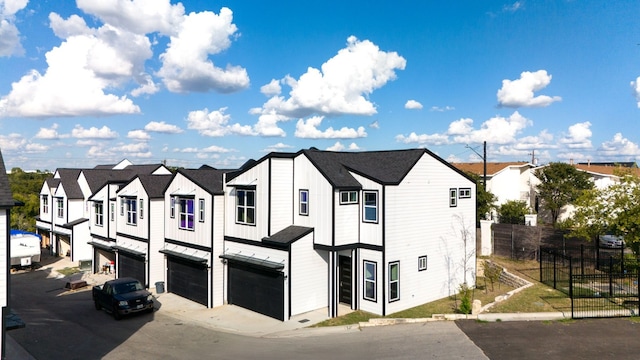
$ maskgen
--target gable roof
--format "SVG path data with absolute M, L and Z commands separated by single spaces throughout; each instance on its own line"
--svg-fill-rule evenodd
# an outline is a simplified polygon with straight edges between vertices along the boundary
M 614 176 L 616 171 L 630 172 L 635 175 L 640 176 L 640 168 L 636 168 L 620 166 L 599 165 L 595 165 L 593 163 L 589 164 L 573 164 L 576 169 L 584 171 L 590 173 L 603 175 Z
M 84 198 L 80 187 L 77 180 L 80 173 L 83 169 L 69 168 L 56 169 L 59 175 L 60 182 L 64 188 L 66 195 L 68 199 L 80 199 Z
M 532 164 L 527 162 L 487 162 L 487 176 L 493 176 L 509 167 L 517 167 L 530 166 L 531 168 L 536 167 Z M 480 176 L 484 175 L 484 162 L 472 162 L 470 163 L 452 163 L 452 165 L 460 170 L 465 172 L 469 172 Z
M 143 175 L 139 175 L 138 177 L 147 194 L 150 198 L 163 198 L 165 190 L 172 179 L 174 175 L 152 175 L 147 174 Z
M 8 178 L 3 158 L 0 151 L 0 207 L 5 208 L 14 206 L 15 202 L 13 198 Z
M 208 192 L 214 195 L 220 195 L 224 194 L 223 187 L 223 175 L 233 170 L 220 170 L 210 167 L 202 167 L 198 169 L 179 169 L 178 172 Z
M 130 165 L 123 169 L 97 168 L 81 170 L 89 186 L 91 193 L 95 193 L 106 184 L 111 183 L 123 183 L 128 182 L 135 178 L 136 176 L 141 175 L 151 174 L 164 165 L 160 164 L 150 164 L 146 165 Z

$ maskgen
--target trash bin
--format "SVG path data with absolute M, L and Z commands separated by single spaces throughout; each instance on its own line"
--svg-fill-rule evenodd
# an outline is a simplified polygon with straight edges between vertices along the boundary
M 157 294 L 164 293 L 164 282 L 162 281 L 158 282 L 156 282 L 155 285 L 156 292 Z

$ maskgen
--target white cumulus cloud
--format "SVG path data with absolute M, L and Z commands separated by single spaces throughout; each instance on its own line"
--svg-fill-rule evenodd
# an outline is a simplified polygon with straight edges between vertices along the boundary
M 327 151 L 337 151 L 335 152 L 342 151 L 346 151 L 344 150 L 351 151 L 356 151 L 360 150 L 360 148 L 357 144 L 353 143 L 352 143 L 347 147 L 346 147 L 341 143 L 338 141 L 333 145 L 329 147 L 326 148 Z
M 172 124 L 168 124 L 163 121 L 160 122 L 152 121 L 145 125 L 144 130 L 148 132 L 164 133 L 171 134 L 176 134 L 184 131 L 177 126 Z
M 406 110 L 407 109 L 418 110 L 423 108 L 423 106 L 420 102 L 413 100 L 408 100 L 405 104 L 404 106 Z
M 299 138 L 324 139 L 329 139 L 333 138 L 346 139 L 359 138 L 366 137 L 367 135 L 365 128 L 361 126 L 356 129 L 352 128 L 344 127 L 338 130 L 336 130 L 330 127 L 323 131 L 319 130 L 318 128 L 321 124 L 324 118 L 323 116 L 315 116 L 305 120 L 301 119 L 297 122 L 296 127 L 295 136 Z
M 560 143 L 565 145 L 569 148 L 574 149 L 587 149 L 592 147 L 591 139 L 592 135 L 590 128 L 592 124 L 589 122 L 583 122 L 572 125 L 568 128 L 568 132 L 565 136 L 560 139 Z
M 243 135 L 254 135 L 255 133 L 251 127 L 247 125 L 243 126 L 238 124 L 228 124 L 231 116 L 225 113 L 227 108 L 223 107 L 218 110 L 210 111 L 207 109 L 193 111 L 189 112 L 187 119 L 188 129 L 197 130 L 201 135 L 213 137 L 219 137 L 230 134 Z
M 0 0 L 0 57 L 6 57 L 16 55 L 20 56 L 24 54 L 24 49 L 20 42 L 20 33 L 15 24 L 15 14 L 26 7 L 28 3 L 28 0 Z
M 118 137 L 118 133 L 105 126 L 101 128 L 93 127 L 86 129 L 80 125 L 76 125 L 72 131 L 70 135 L 74 138 L 83 139 L 113 139 Z
M 535 96 L 534 92 L 544 89 L 550 84 L 552 76 L 547 74 L 546 70 L 540 70 L 535 72 L 530 72 L 526 71 L 521 73 L 520 79 L 514 80 L 510 80 L 506 79 L 502 81 L 502 88 L 498 90 L 497 97 L 499 105 L 505 107 L 545 107 L 562 99 L 558 96 L 553 96 L 541 95 Z

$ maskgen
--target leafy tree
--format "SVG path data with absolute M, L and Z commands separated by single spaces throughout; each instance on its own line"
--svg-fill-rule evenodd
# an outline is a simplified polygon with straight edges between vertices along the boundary
M 498 215 L 500 223 L 511 224 L 525 224 L 525 220 L 524 216 L 530 212 L 529 208 L 525 201 L 510 200 L 503 204 L 498 208 Z
M 480 220 L 487 220 L 488 216 L 495 207 L 496 198 L 494 194 L 486 190 L 482 183 L 482 179 L 479 175 L 470 172 L 466 172 L 467 175 L 475 180 L 476 184 L 477 213 L 476 215 L 477 217 L 475 221 L 479 223 Z
M 537 192 L 542 204 L 543 208 L 550 211 L 553 225 L 556 225 L 561 209 L 565 206 L 571 204 L 576 201 L 583 191 L 593 189 L 593 182 L 587 173 L 576 169 L 574 166 L 564 163 L 550 163 L 550 164 L 535 171 L 535 176 L 541 181 L 537 186 Z
M 640 177 L 627 172 L 620 174 L 620 182 L 603 189 L 593 189 L 585 191 L 575 202 L 576 210 L 568 223 L 572 231 L 572 235 L 597 240 L 598 235 L 608 232 L 624 237 L 625 243 L 636 255 L 640 255 Z
M 48 172 L 25 172 L 19 168 L 13 168 L 8 176 L 10 186 L 14 200 L 19 201 L 23 205 L 12 208 L 11 213 L 11 228 L 35 232 L 35 219 L 39 214 L 40 199 L 39 194 L 45 180 L 53 175 Z

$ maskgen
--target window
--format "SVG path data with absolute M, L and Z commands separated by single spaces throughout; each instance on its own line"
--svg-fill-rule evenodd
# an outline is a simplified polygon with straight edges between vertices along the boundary
M 299 214 L 302 215 L 308 215 L 309 213 L 309 207 L 308 209 L 309 201 L 308 196 L 310 191 L 306 190 L 300 190 L 299 195 Z
M 452 188 L 450 189 L 450 193 L 449 206 L 452 207 L 456 207 L 457 205 L 457 190 L 456 188 Z
M 64 216 L 64 199 L 60 198 L 58 198 L 56 199 L 57 209 L 57 217 L 59 218 L 63 218 Z
M 459 191 L 459 198 L 471 198 L 471 189 L 469 188 L 460 188 Z
M 175 197 L 171 197 L 170 200 L 170 217 L 173 218 L 175 217 L 175 201 L 176 203 Z
M 42 198 L 42 209 L 43 213 L 48 213 L 49 210 L 48 197 L 47 195 L 43 195 Z
M 365 222 L 377 222 L 378 218 L 377 205 L 377 192 L 368 191 L 364 191 L 363 194 L 364 201 L 363 202 L 363 214 Z
M 396 301 L 400 299 L 399 286 L 399 268 L 400 264 L 396 261 L 389 264 L 389 301 Z
M 139 213 L 140 219 L 143 219 L 143 215 L 144 203 L 143 199 L 139 199 Z
M 179 228 L 187 230 L 194 230 L 194 221 L 195 217 L 194 212 L 194 202 L 195 202 L 193 198 L 178 198 L 178 210 Z
M 94 204 L 95 214 L 95 224 L 98 226 L 103 226 L 103 203 L 101 202 L 97 202 Z
M 376 263 L 369 261 L 364 261 L 364 274 L 363 272 L 364 280 L 364 299 L 374 301 L 376 301 Z
M 340 204 L 354 204 L 358 203 L 358 192 L 356 191 L 341 191 L 340 194 Z
M 120 200 L 120 216 L 124 216 L 125 200 L 126 199 L 122 198 Z
M 255 190 L 241 189 L 236 189 L 236 223 L 255 225 Z
M 204 222 L 205 220 L 205 200 L 203 199 L 199 199 L 199 220 L 200 222 Z
M 136 207 L 137 203 L 136 198 L 122 198 L 122 203 L 125 204 L 126 209 L 127 223 L 127 224 L 132 225 L 137 225 L 137 209 Z
M 116 204 L 112 203 L 110 205 L 110 220 L 113 221 L 115 220 L 115 205 Z
M 418 257 L 418 271 L 422 271 L 427 270 L 427 255 Z

